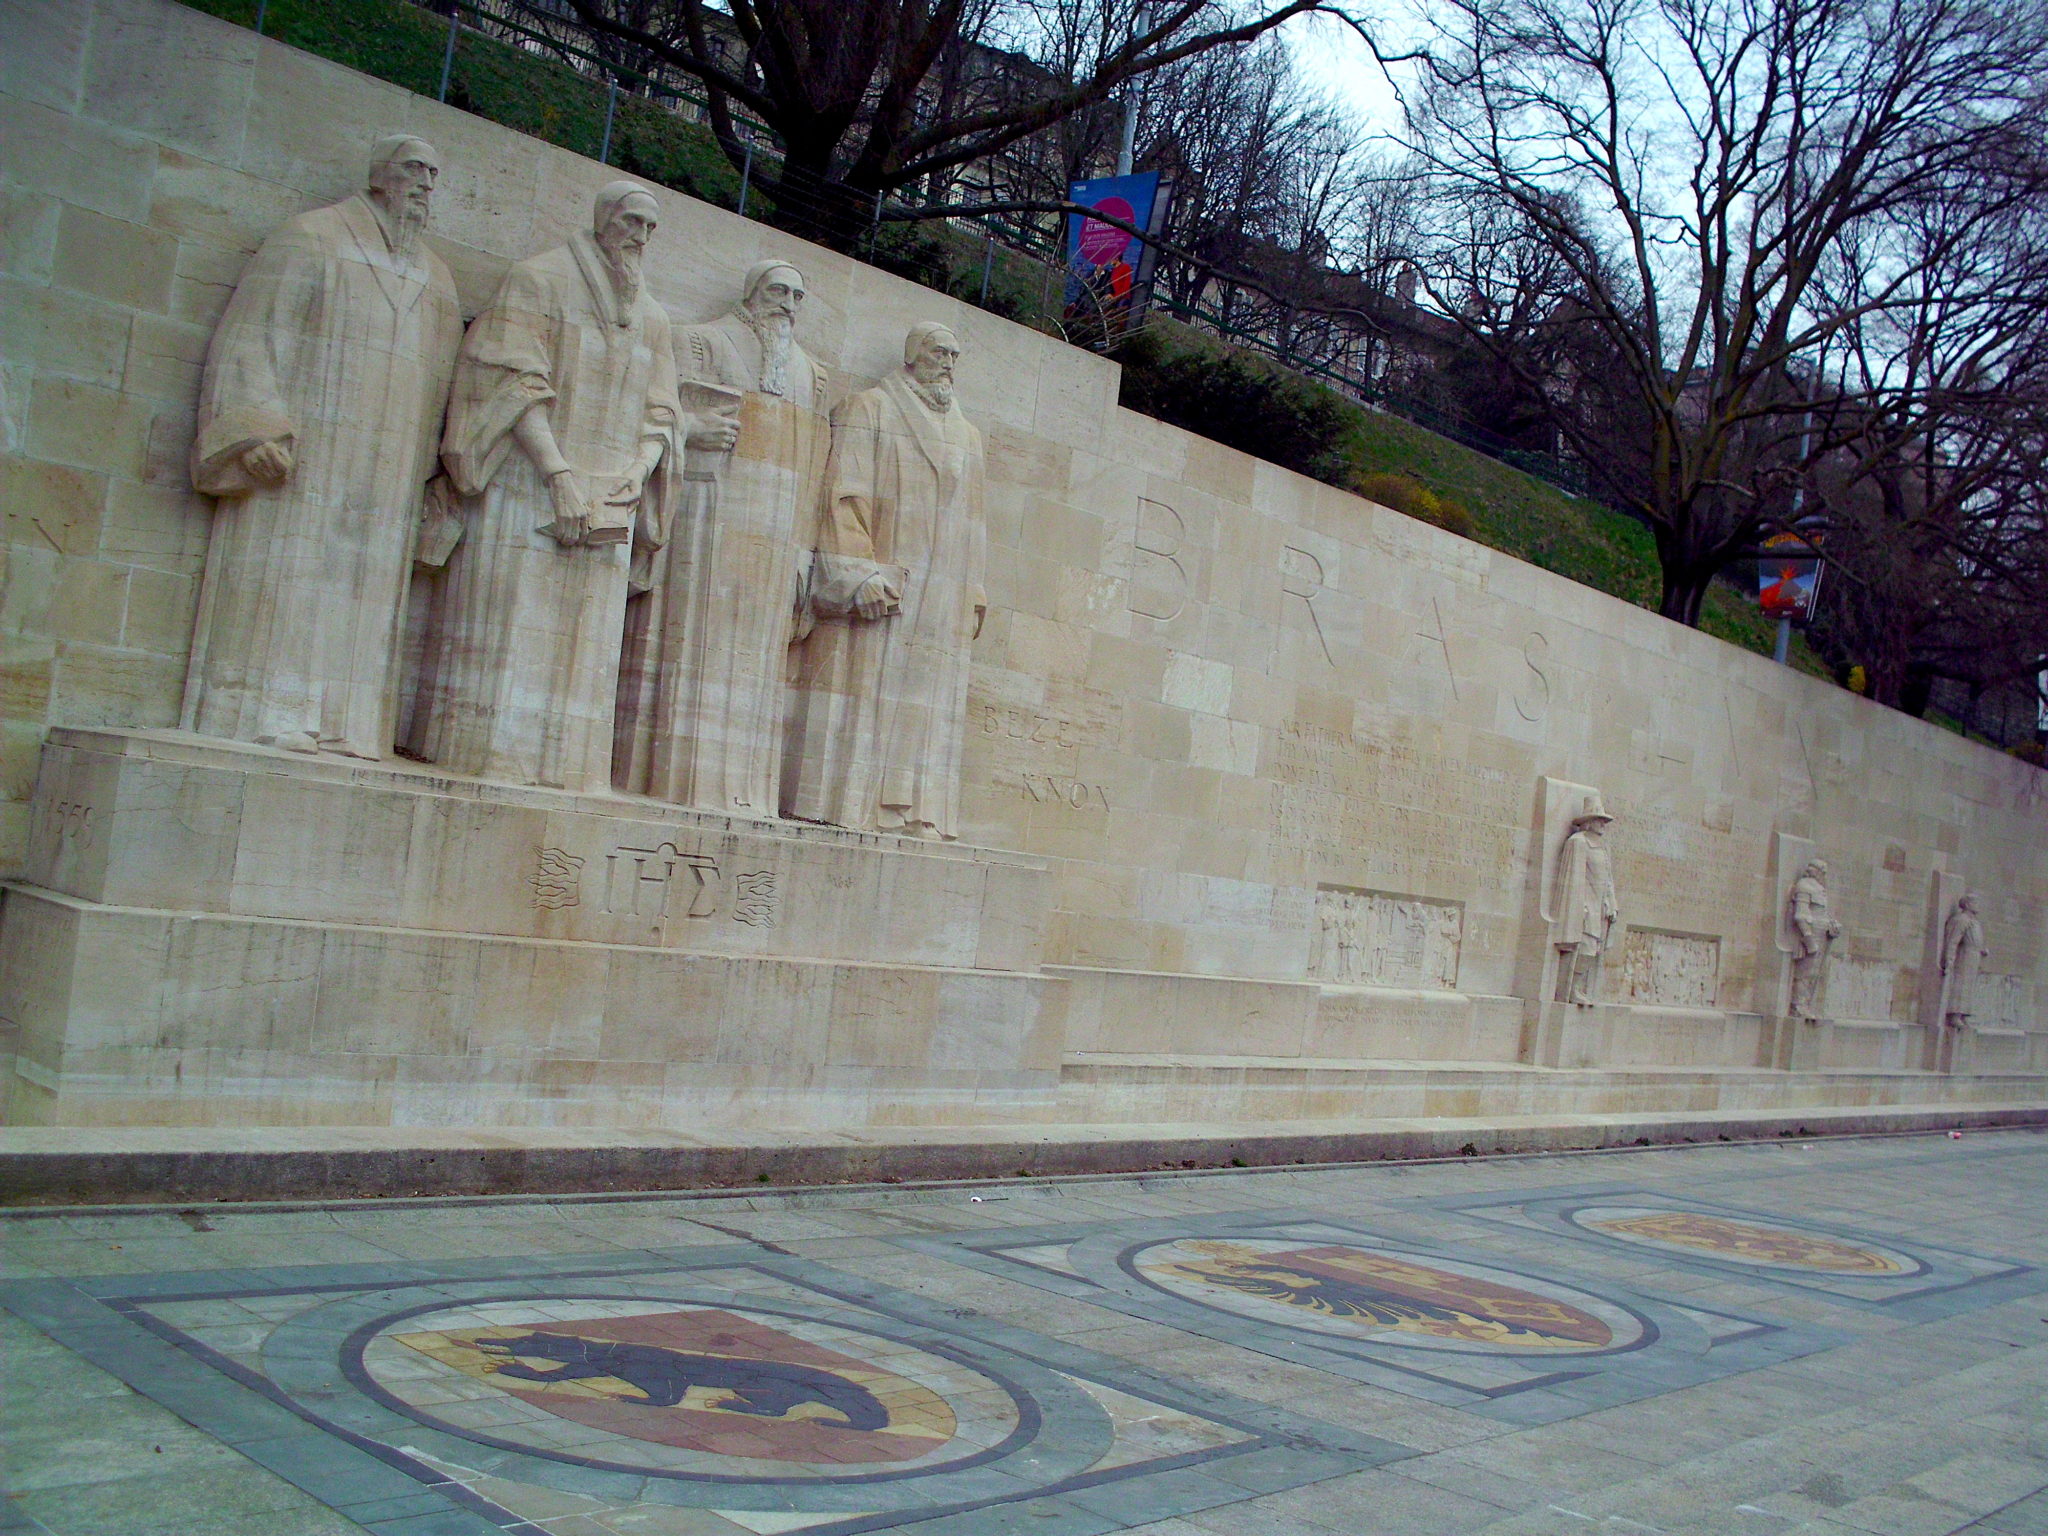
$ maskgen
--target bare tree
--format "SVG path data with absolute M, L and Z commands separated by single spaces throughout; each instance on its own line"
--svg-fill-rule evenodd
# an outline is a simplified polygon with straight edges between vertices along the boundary
M 1662 577 L 1660 612 L 1696 624 L 1707 585 L 1769 526 L 1808 401 L 1795 379 L 1804 359 L 1857 315 L 1889 304 L 1926 254 L 1884 244 L 1883 231 L 1899 211 L 1945 195 L 1960 177 L 1993 177 L 2048 125 L 2041 80 L 2048 63 L 2048 19 L 2040 6 L 1984 0 L 1439 0 L 1427 95 L 1412 122 L 1413 149 L 1440 179 L 1507 213 L 1557 265 L 1547 322 L 1591 335 L 1602 372 L 1559 385 L 1533 376 L 1558 431 L 1608 498 L 1644 519 L 1656 538 Z M 1439 241 L 1427 274 L 1433 300 L 1451 317 L 1486 316 L 1505 302 L 1493 272 L 1472 269 L 1454 230 Z M 1848 312 L 1825 308 L 1815 283 L 1831 253 L 1859 235 L 1883 254 L 1870 271 L 1887 275 Z M 1586 410 L 1587 388 L 1609 394 L 1612 411 Z M 1974 237 L 1968 218 L 1949 231 L 1961 249 Z
M 1816 389 L 1803 470 L 1801 508 L 1823 543 L 1830 570 L 1818 637 L 1831 652 L 1864 666 L 1870 695 L 1892 706 L 1908 704 L 1913 679 L 1945 675 L 1980 691 L 2037 674 L 2048 662 L 2048 178 L 2036 166 L 2032 196 L 2018 175 L 1973 190 L 1999 201 L 1988 213 L 1971 207 L 1971 188 L 1921 206 L 1892 230 L 1883 257 L 1844 241 L 1818 277 L 1828 308 L 1851 316 L 1817 353 Z M 1911 255 L 1903 281 L 1888 272 L 1902 249 Z M 1973 233 L 1966 246 L 1951 236 L 1965 222 Z
M 630 0 L 564 0 L 590 31 L 630 45 L 700 83 L 709 96 L 711 127 L 736 167 L 748 156 L 741 118 L 762 124 L 780 145 L 779 159 L 755 171 L 785 220 L 806 233 L 847 246 L 867 203 L 988 159 L 1102 103 L 1145 76 L 1218 48 L 1253 41 L 1301 14 L 1335 11 L 1337 0 L 1157 0 L 1139 7 L 1122 0 L 721 0 L 666 0 L 659 19 L 627 20 Z

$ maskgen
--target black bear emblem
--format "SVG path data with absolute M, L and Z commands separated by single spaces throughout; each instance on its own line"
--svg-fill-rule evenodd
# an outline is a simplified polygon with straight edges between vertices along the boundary
M 642 1393 L 648 1406 L 667 1407 L 681 1403 L 692 1386 L 726 1390 L 734 1395 L 716 1406 L 721 1411 L 782 1418 L 801 1402 L 815 1402 L 842 1415 L 846 1428 L 867 1431 L 887 1426 L 889 1411 L 868 1389 L 830 1372 L 797 1364 L 698 1354 L 651 1345 L 611 1342 L 543 1331 L 511 1338 L 478 1340 L 478 1349 L 509 1357 L 523 1356 L 560 1362 L 554 1369 L 540 1369 L 509 1358 L 494 1374 L 541 1382 L 610 1377 L 625 1381 Z

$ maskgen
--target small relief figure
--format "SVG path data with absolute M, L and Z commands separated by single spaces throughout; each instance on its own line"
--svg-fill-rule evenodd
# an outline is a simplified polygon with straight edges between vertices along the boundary
M 1829 895 L 1825 883 L 1829 868 L 1823 860 L 1812 860 L 1792 886 L 1788 901 L 1788 920 L 1799 945 L 1792 962 L 1792 980 L 1789 1011 L 1794 1018 L 1819 1019 L 1827 961 L 1833 942 L 1842 932 L 1841 924 L 1831 916 Z
M 184 712 L 185 725 L 198 733 L 297 750 L 379 760 L 389 751 L 396 729 L 398 640 L 425 484 L 436 471 L 435 448 L 462 323 L 450 271 L 422 238 L 440 168 L 437 151 L 418 138 L 398 134 L 374 146 L 364 192 L 297 216 L 269 237 L 246 266 L 208 348 L 191 459 L 192 485 L 216 500 Z
M 1941 954 L 1944 1023 L 1950 1028 L 1959 1030 L 1967 1027 L 1978 989 L 1980 968 L 1989 953 L 1984 941 L 1983 925 L 1979 913 L 1980 898 L 1977 892 L 1968 892 L 1959 899 L 1944 926 Z
M 1432 979 L 1440 990 L 1456 990 L 1457 973 L 1462 940 L 1462 908 L 1445 905 L 1438 910 L 1438 945 Z
M 668 543 L 634 572 L 638 594 L 628 604 L 614 765 L 617 788 L 701 809 L 772 819 L 778 812 L 791 645 L 796 638 L 830 439 L 826 371 L 794 338 L 807 293 L 803 274 L 789 262 L 768 260 L 745 273 L 739 305 L 720 320 L 681 329 L 675 336 L 681 399 L 688 422 L 686 467 L 680 508 Z
M 1335 897 L 1337 918 L 1336 939 L 1336 976 L 1340 981 L 1353 982 L 1360 980 L 1363 970 L 1360 953 L 1364 938 L 1364 914 L 1361 909 L 1361 900 L 1356 894 L 1347 892 Z
M 971 651 L 986 614 L 982 434 L 964 418 L 955 400 L 953 377 L 961 346 L 949 327 L 928 321 L 912 327 L 905 340 L 903 366 L 835 411 L 826 492 L 814 559 L 811 604 L 818 623 L 802 647 L 784 781 L 784 812 L 798 819 L 944 839 L 959 836 L 960 771 L 966 731 Z
M 514 265 L 462 341 L 442 456 L 463 504 L 464 536 L 454 549 L 437 594 L 413 727 L 412 754 L 459 774 L 587 792 L 609 788 L 620 639 L 627 596 L 629 542 L 652 548 L 664 543 L 679 491 L 680 413 L 668 317 L 641 284 L 642 255 L 657 225 L 658 206 L 651 194 L 629 182 L 612 182 L 597 195 L 591 228 L 551 251 Z
M 1587 796 L 1559 852 L 1556 877 L 1557 913 L 1552 925 L 1552 944 L 1559 954 L 1558 1000 L 1587 1006 L 1597 1001 L 1602 962 L 1619 915 L 1610 851 L 1604 844 L 1605 831 L 1614 818 L 1605 813 L 1597 792 Z
M 1319 973 L 1324 977 L 1335 980 L 1343 980 L 1342 955 L 1345 942 L 1342 936 L 1344 918 L 1340 903 L 1342 899 L 1334 893 L 1320 892 L 1317 912 L 1320 940 Z

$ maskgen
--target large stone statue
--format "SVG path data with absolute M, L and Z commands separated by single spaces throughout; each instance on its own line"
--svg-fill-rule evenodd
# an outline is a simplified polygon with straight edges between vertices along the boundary
M 614 770 L 618 788 L 700 808 L 763 817 L 776 815 L 787 717 L 789 652 L 831 437 L 825 411 L 827 373 L 793 339 L 806 291 L 801 273 L 787 262 L 763 261 L 747 271 L 740 306 L 721 320 L 679 331 L 676 342 L 684 408 L 691 422 L 682 505 L 667 545 L 653 560 L 646 593 L 629 603 Z
M 464 534 L 451 555 L 437 597 L 415 717 L 415 754 L 459 773 L 586 792 L 610 786 L 614 707 L 631 540 L 659 547 L 679 497 L 680 413 L 669 324 L 664 310 L 642 289 L 640 260 L 658 219 L 654 198 L 629 182 L 614 182 L 597 195 L 591 233 L 514 266 L 462 342 L 442 456 L 464 504 Z
M 1787 909 L 1788 921 L 1799 947 L 1793 957 L 1789 1012 L 1794 1017 L 1811 1019 L 1820 1017 L 1827 960 L 1834 940 L 1841 935 L 1841 924 L 1831 916 L 1829 894 L 1825 884 L 1828 868 L 1824 860 L 1811 860 L 1791 888 Z
M 437 152 L 418 138 L 396 135 L 375 145 L 365 192 L 290 219 L 252 257 L 211 341 L 200 397 L 191 473 L 196 489 L 218 496 L 184 710 L 186 728 L 216 736 L 373 759 L 388 752 L 395 728 L 397 640 L 423 486 L 436 469 L 434 451 L 462 321 L 449 270 L 421 239 L 439 169 Z
M 1988 955 L 1979 908 L 1980 898 L 1976 892 L 1966 892 L 1959 900 L 1944 925 L 1941 949 L 1941 968 L 1943 979 L 1943 1015 L 1946 1026 L 1958 1030 L 1966 1027 L 1974 1004 L 1982 962 Z
M 953 375 L 960 345 L 947 327 L 929 321 L 911 328 L 904 345 L 904 368 L 848 400 L 834 415 L 831 454 L 812 577 L 811 606 L 819 622 L 803 646 L 785 782 L 785 813 L 802 819 L 943 838 L 956 838 L 971 647 L 985 615 L 982 441 L 954 403 Z
M 1551 938 L 1559 959 L 1557 999 L 1588 1006 L 1597 1000 L 1603 960 L 1619 915 L 1610 851 L 1604 844 L 1605 830 L 1614 819 L 1605 812 L 1597 793 L 1587 796 L 1558 855 L 1555 888 L 1557 895 Z

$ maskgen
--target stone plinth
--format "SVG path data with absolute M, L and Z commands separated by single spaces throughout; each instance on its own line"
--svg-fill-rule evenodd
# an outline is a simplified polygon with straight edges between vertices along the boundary
M 1537 1017 L 1533 1064 L 1556 1068 L 1615 1067 L 1656 1067 L 1751 1068 L 1772 1065 L 1770 1057 L 1774 1037 L 1761 1015 L 1731 1011 L 1617 1004 L 1578 1005 L 1554 1001 L 1543 1006 Z
M 1044 861 L 989 850 L 693 812 L 640 799 L 487 785 L 400 763 L 354 765 L 158 732 L 56 731 L 44 758 L 28 879 L 9 887 L 0 927 L 0 1009 L 21 1035 L 9 1116 L 14 1123 L 834 1124 L 1020 1115 L 1054 1092 L 1064 1028 L 1064 986 L 1037 971 L 1051 887 Z

